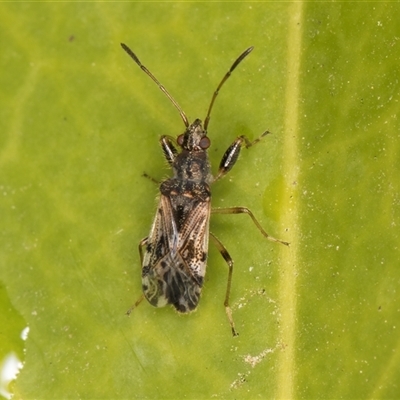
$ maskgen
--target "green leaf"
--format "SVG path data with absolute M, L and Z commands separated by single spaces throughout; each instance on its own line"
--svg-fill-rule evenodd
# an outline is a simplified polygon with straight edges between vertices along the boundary
M 0 4 L 1 53 L 0 138 L 1 237 L 0 278 L 3 286 L 1 327 L 9 324 L 0 347 L 2 357 L 12 350 L 21 358 L 19 333 L 25 325 L 30 329 L 25 345 L 24 367 L 11 389 L 16 398 L 251 398 L 398 398 L 400 377 L 398 288 L 399 284 L 399 102 L 399 5 L 395 3 L 61 3 L 15 3 Z M 223 242 L 235 262 L 230 303 L 239 336 L 233 339 L 223 306 L 228 272 L 225 262 L 211 245 L 204 291 L 197 311 L 189 315 L 179 315 L 169 307 L 157 309 L 144 302 L 128 317 L 124 313 L 141 295 L 141 273 L 137 243 L 148 234 L 156 208 L 157 187 L 141 176 L 145 172 L 159 181 L 169 175 L 157 138 L 164 134 L 176 137 L 185 130 L 177 110 L 119 46 L 126 43 L 180 104 L 191 120 L 205 117 L 211 97 L 223 76 L 241 52 L 253 44 L 254 50 L 236 69 L 217 97 L 208 131 L 212 144 L 208 153 L 215 172 L 224 151 L 239 134 L 255 139 L 267 129 L 273 133 L 245 152 L 229 176 L 212 187 L 214 207 L 243 206 L 250 208 L 267 232 L 291 243 L 290 248 L 266 241 L 247 216 L 212 215 L 211 231 Z

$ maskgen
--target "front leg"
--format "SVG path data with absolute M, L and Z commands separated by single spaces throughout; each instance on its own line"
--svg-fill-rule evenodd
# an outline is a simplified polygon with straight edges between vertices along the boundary
M 221 178 L 225 175 L 232 169 L 236 162 L 239 156 L 241 149 L 243 145 L 248 148 L 259 142 L 263 137 L 270 133 L 269 131 L 266 131 L 258 138 L 251 142 L 247 137 L 243 135 L 238 137 L 229 147 L 224 154 L 221 160 L 217 176 L 214 178 L 214 182 Z
M 169 164 L 170 165 L 172 166 L 178 153 L 177 149 L 176 148 L 173 143 L 176 143 L 175 138 L 174 138 L 170 136 L 163 135 L 160 139 L 161 146 L 165 157 Z

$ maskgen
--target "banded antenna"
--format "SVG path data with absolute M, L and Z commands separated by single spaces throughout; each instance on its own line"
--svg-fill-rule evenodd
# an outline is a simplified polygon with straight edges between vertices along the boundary
M 156 83 L 159 88 L 168 98 L 177 109 L 184 123 L 187 128 L 189 127 L 189 122 L 187 117 L 185 113 L 174 98 L 170 94 L 167 90 L 147 68 L 142 64 L 138 58 L 128 46 L 121 42 L 122 47 L 126 52 L 145 73 Z M 210 119 L 210 115 L 217 97 L 221 88 L 223 85 L 231 75 L 234 70 L 253 49 L 255 47 L 251 46 L 242 53 L 236 60 L 232 65 L 228 72 L 224 76 L 214 93 L 211 100 L 206 117 L 204 123 L 204 129 L 206 132 Z
M 252 51 L 254 47 L 252 46 L 251 46 L 240 55 L 233 64 L 229 70 L 225 75 L 220 83 L 217 88 L 213 95 L 204 123 L 204 130 L 207 131 L 208 123 L 209 125 L 211 111 L 213 107 L 215 100 L 219 93 L 219 91 L 228 78 L 232 75 L 231 74 L 234 70 L 247 55 Z
M 126 51 L 126 52 L 139 66 L 157 85 L 161 91 L 165 94 L 177 109 L 179 112 L 182 119 L 184 123 L 187 128 L 189 127 L 189 122 L 187 117 L 185 113 L 176 101 L 169 93 L 166 89 L 156 78 L 140 61 L 138 58 L 128 46 L 123 43 L 121 43 L 122 48 Z

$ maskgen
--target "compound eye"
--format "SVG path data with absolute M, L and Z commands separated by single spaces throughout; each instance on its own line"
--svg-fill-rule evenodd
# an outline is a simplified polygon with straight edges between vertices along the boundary
M 181 146 L 183 145 L 184 139 L 184 134 L 182 134 L 178 136 L 177 141 L 178 145 Z
M 204 150 L 208 148 L 209 148 L 210 144 L 210 139 L 206 136 L 201 139 L 199 144 L 202 149 Z

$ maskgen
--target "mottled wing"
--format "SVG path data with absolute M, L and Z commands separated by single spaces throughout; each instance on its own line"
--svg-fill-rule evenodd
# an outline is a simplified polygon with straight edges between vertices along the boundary
M 143 260 L 142 279 L 142 287 L 146 298 L 153 306 L 161 307 L 171 303 L 179 312 L 188 312 L 196 308 L 198 304 L 205 275 L 208 247 L 210 202 L 197 200 L 181 205 L 173 198 L 161 195 L 157 212 L 148 240 Z

